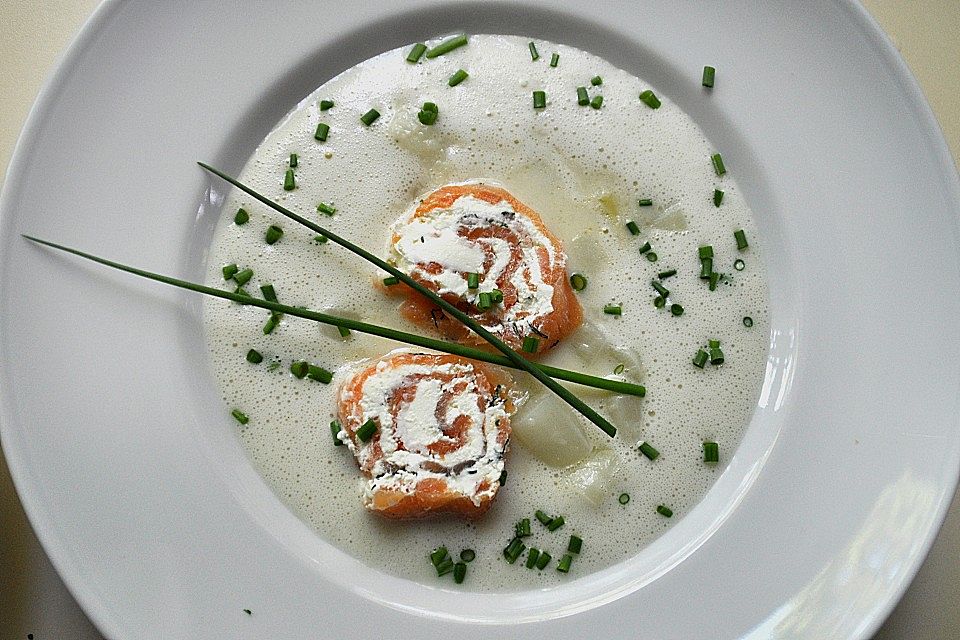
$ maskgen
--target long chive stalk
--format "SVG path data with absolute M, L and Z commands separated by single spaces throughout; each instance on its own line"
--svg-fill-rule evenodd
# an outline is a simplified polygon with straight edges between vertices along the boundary
M 526 371 L 611 437 L 615 435 L 617 430 L 611 423 L 577 397 L 503 342 L 458 308 L 412 278 L 377 256 L 280 205 L 220 171 L 202 162 L 197 162 L 200 166 L 285 216 L 324 236 L 368 261 L 408 285 L 466 326 L 502 353 L 518 368 Z
M 103 265 L 177 287 L 200 293 L 270 310 L 275 313 L 281 313 L 377 336 L 417 346 L 510 368 L 519 369 L 508 358 L 475 348 L 350 319 L 321 313 L 268 300 L 219 289 L 155 273 L 102 258 L 68 247 L 30 236 L 23 237 L 39 244 L 67 252 Z M 533 364 L 538 370 L 551 377 L 620 394 L 644 397 L 646 390 L 642 385 L 608 379 L 541 364 Z

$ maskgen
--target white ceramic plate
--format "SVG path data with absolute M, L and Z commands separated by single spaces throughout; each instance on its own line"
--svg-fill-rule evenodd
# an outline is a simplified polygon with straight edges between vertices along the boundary
M 2 197 L 0 287 L 2 438 L 14 479 L 37 534 L 73 593 L 100 629 L 111 638 L 514 637 L 865 637 L 879 625 L 919 567 L 953 494 L 960 457 L 960 342 L 953 333 L 960 310 L 960 188 L 946 146 L 911 76 L 875 24 L 854 2 L 653 2 L 341 3 L 260 4 L 108 2 L 90 21 L 37 101 L 14 157 Z M 30 233 L 159 271 L 199 279 L 223 189 L 192 164 L 201 158 L 236 172 L 271 127 L 298 99 L 339 71 L 382 50 L 455 30 L 526 34 L 589 49 L 652 83 L 697 120 L 726 160 L 758 218 L 769 258 L 773 324 L 766 382 L 744 442 L 705 501 L 631 561 L 551 590 L 482 596 L 404 581 L 369 569 L 325 543 L 279 503 L 247 461 L 207 373 L 196 298 L 29 246 L 17 234 Z M 698 81 L 704 63 L 718 67 L 717 86 L 707 100 Z

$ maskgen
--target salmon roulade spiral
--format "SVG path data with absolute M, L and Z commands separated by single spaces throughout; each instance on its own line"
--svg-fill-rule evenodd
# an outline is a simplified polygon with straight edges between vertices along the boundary
M 398 268 L 472 317 L 486 329 L 515 349 L 538 352 L 548 349 L 577 328 L 582 322 L 582 309 L 574 294 L 566 274 L 566 257 L 561 242 L 546 227 L 538 214 L 501 187 L 478 183 L 467 183 L 444 186 L 428 195 L 394 224 L 390 247 L 390 259 Z M 435 327 L 450 339 L 469 344 L 487 343 L 411 288 L 401 284 L 388 288 L 406 296 L 401 312 L 417 324 Z
M 510 416 L 514 409 L 507 387 L 507 377 L 477 363 L 456 356 L 415 353 L 400 351 L 386 356 L 356 372 L 339 387 L 338 406 L 341 429 L 337 437 L 350 448 L 368 479 L 363 498 L 365 508 L 387 518 L 417 518 L 445 512 L 475 518 L 485 513 L 499 490 L 510 433 Z

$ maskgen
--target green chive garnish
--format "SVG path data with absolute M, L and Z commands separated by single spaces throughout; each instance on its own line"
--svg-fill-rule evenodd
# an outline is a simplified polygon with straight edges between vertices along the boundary
M 508 476 L 508 473 L 506 469 L 503 469 L 498 479 L 498 483 L 501 487 L 505 486 L 506 480 Z
M 702 86 L 711 88 L 714 86 L 715 76 L 716 71 L 714 67 L 710 66 L 704 66 L 703 70 L 702 79 Z
M 418 119 L 422 124 L 426 126 L 430 126 L 434 124 L 438 118 L 438 111 L 422 110 L 418 112 Z
M 262 354 L 255 350 L 251 348 L 246 355 L 246 359 L 249 363 L 258 364 L 262 362 L 263 358 Z
M 330 424 L 330 429 L 333 440 L 335 446 L 343 446 L 344 443 L 341 441 L 338 435 L 342 429 L 341 424 L 337 421 L 332 421 Z
M 656 308 L 661 309 L 665 307 L 666 301 L 665 297 L 660 296 L 655 296 L 653 303 Z
M 531 55 L 532 61 L 536 61 L 540 57 L 535 45 L 535 43 L 531 41 L 528 46 Z
M 684 308 L 679 304 L 676 303 L 672 304 L 670 309 L 672 314 L 675 316 L 681 316 L 684 312 Z
M 639 445 L 639 449 L 641 453 L 651 461 L 655 460 L 660 456 L 659 451 L 647 442 L 644 442 Z
M 640 247 L 639 252 L 641 255 L 646 253 L 650 251 L 651 250 L 651 246 L 649 242 L 646 242 Z
M 350 336 L 351 334 L 350 330 L 348 328 L 340 326 L 336 326 L 339 334 L 342 338 L 346 338 Z
M 525 518 L 515 523 L 515 537 L 519 538 L 526 537 L 531 535 L 531 529 L 530 525 L 531 523 L 529 518 Z
M 590 103 L 590 99 L 588 95 L 586 87 L 577 87 L 577 99 L 578 105 L 582 106 L 586 106 Z
M 652 109 L 656 109 L 661 106 L 661 102 L 658 98 L 653 91 L 648 89 L 639 94 L 639 99 Z
M 533 91 L 533 109 L 540 109 L 545 108 L 546 104 L 546 97 L 545 92 L 541 90 L 536 90 L 538 91 Z
M 713 196 L 713 202 L 715 207 L 719 207 L 722 202 L 724 195 L 724 191 L 715 188 Z
M 246 298 L 250 298 L 251 297 L 249 293 L 242 287 L 237 287 L 234 292 L 235 294 L 240 295 Z M 238 300 L 239 304 L 246 304 L 246 302 L 239 302 Z
M 429 556 L 430 560 L 434 567 L 438 567 L 448 556 L 450 554 L 445 546 L 440 546 L 432 552 Z
M 442 42 L 428 51 L 426 53 L 426 57 L 431 59 L 450 52 L 467 44 L 468 40 L 467 35 L 459 35 Z
M 426 44 L 422 43 L 416 43 L 412 48 L 406 57 L 406 61 L 410 63 L 417 63 L 423 55 L 427 50 Z
M 498 289 L 493 289 L 490 293 L 490 299 L 493 304 L 498 304 L 503 302 L 504 296 L 502 291 Z
M 299 379 L 301 379 L 305 377 L 309 371 L 309 364 L 304 361 L 296 361 L 291 364 L 290 369 L 289 369 L 292 374 Z
M 754 323 L 753 319 L 749 316 L 745 316 L 742 321 L 743 325 L 748 328 L 752 327 Z
M 632 235 L 639 235 L 640 231 L 639 227 L 636 222 L 632 221 L 628 221 L 625 226 Z
M 514 538 L 504 550 L 503 553 L 508 563 L 513 564 L 523 552 L 526 548 L 525 544 L 518 538 Z
M 652 199 L 639 199 L 637 204 L 641 207 L 651 206 L 654 204 L 653 203 Z
M 564 573 L 568 573 L 572 562 L 573 557 L 569 554 L 565 554 L 559 562 L 557 567 L 557 571 Z
M 581 291 L 585 289 L 587 285 L 587 278 L 581 274 L 575 273 L 570 276 L 570 280 L 572 288 L 576 291 Z
M 294 189 L 296 185 L 295 182 L 295 175 L 293 169 L 287 169 L 285 173 L 283 185 L 283 189 L 286 191 L 290 191 Z
M 664 298 L 669 297 L 670 292 L 660 282 L 656 280 L 651 280 L 651 285 L 657 292 L 659 294 Z
M 553 53 L 551 57 L 550 66 L 551 67 L 557 67 L 559 60 L 559 54 L 557 53 Z
M 532 336 L 527 336 L 523 339 L 522 346 L 522 351 L 529 353 L 536 353 L 538 349 L 539 345 L 539 338 Z
M 363 124 L 369 127 L 380 117 L 380 113 L 375 109 L 370 109 L 369 111 L 362 115 L 360 119 Z
M 291 153 L 289 159 L 289 167 L 294 168 L 298 166 L 298 158 L 297 154 L 293 153 Z
M 741 229 L 734 232 L 734 236 L 736 240 L 738 250 L 743 250 L 747 248 L 748 244 L 744 230 Z
M 672 517 L 673 511 L 669 508 L 662 504 L 657 506 L 656 511 L 660 514 L 668 518 Z
M 320 111 L 325 111 L 330 109 L 334 106 L 334 102 L 332 100 L 328 100 L 324 99 L 319 102 L 319 107 Z
M 738 271 L 743 271 L 745 268 L 745 262 L 741 259 L 737 259 L 734 263 L 734 269 Z
M 591 86 L 598 86 L 602 85 L 602 80 L 601 76 L 598 75 L 591 78 Z
M 709 284 L 709 290 L 712 291 L 716 290 L 717 285 L 719 281 L 720 274 L 716 272 L 710 273 Z
M 465 549 L 460 552 L 460 559 L 464 562 L 468 563 L 473 561 L 475 559 L 476 555 L 475 551 L 471 549 Z
M 725 174 L 726 170 L 721 156 L 718 152 L 710 157 L 715 170 L 717 176 L 721 176 Z
M 448 82 L 448 86 L 453 87 L 459 84 L 468 77 L 469 74 L 463 69 L 459 69 L 449 78 Z
M 460 584 L 464 581 L 467 569 L 466 564 L 462 562 L 458 562 L 454 565 L 453 574 L 454 580 L 456 584 Z
M 493 304 L 492 300 L 491 293 L 487 292 L 481 292 L 478 296 L 478 300 L 476 305 L 478 309 L 482 311 L 486 311 L 490 309 Z
M 247 211 L 243 208 L 239 208 L 234 217 L 234 223 L 239 226 L 245 224 L 249 221 L 249 215 Z
M 357 438 L 363 442 L 369 441 L 377 431 L 377 425 L 375 421 L 369 418 L 356 432 Z
M 442 576 L 455 571 L 455 564 L 451 558 L 447 557 L 446 559 L 439 564 L 436 568 L 438 577 L 442 577 Z
M 327 215 L 332 215 L 338 210 L 331 205 L 322 202 L 317 205 L 316 210 L 320 213 Z
M 467 276 L 468 289 L 477 289 L 479 286 L 479 273 L 468 273 Z
M 553 518 L 541 510 L 537 510 L 535 513 L 535 516 L 542 524 L 547 525 L 551 522 Z
M 715 365 L 719 365 L 723 364 L 724 360 L 724 355 L 722 351 L 719 346 L 719 341 L 711 341 L 710 348 L 710 360 L 711 364 Z
M 556 517 L 551 520 L 549 524 L 546 525 L 549 531 L 554 531 L 558 529 L 564 525 L 564 519 L 562 515 Z
M 621 505 L 625 505 L 629 503 L 630 499 L 630 495 L 627 493 L 621 493 L 618 499 L 618 501 Z
M 260 287 L 264 299 L 269 301 L 276 302 L 278 300 L 276 295 L 275 290 L 272 284 L 265 284 Z
M 222 267 L 222 272 L 224 280 L 229 280 L 232 278 L 240 271 L 238 266 L 235 264 L 229 264 Z
M 718 443 L 710 441 L 705 441 L 703 444 L 704 463 L 709 464 L 717 464 L 719 460 L 719 448 Z
M 708 245 L 698 247 L 698 255 L 701 260 L 714 257 L 714 252 L 712 246 Z
M 382 281 L 385 286 L 393 286 L 399 284 L 399 278 L 394 276 L 390 276 L 383 279 Z
M 239 409 L 233 409 L 230 414 L 235 418 L 238 423 L 242 425 L 246 425 L 249 421 L 249 417 Z
M 646 257 L 649 262 L 656 262 L 658 259 L 657 253 L 651 251 L 647 253 L 646 252 Z
M 579 536 L 571 535 L 568 543 L 567 552 L 573 554 L 580 554 L 582 549 L 582 540 Z
M 314 136 L 317 141 L 325 142 L 327 139 L 330 127 L 327 123 L 320 122 L 317 126 Z
M 538 570 L 542 570 L 548 565 L 552 558 L 548 552 L 541 550 L 538 561 L 536 563 L 536 567 Z
M 622 309 L 621 305 L 612 304 L 608 304 L 603 307 L 603 314 L 618 316 L 622 315 Z
M 531 569 L 535 566 L 539 558 L 540 552 L 538 549 L 531 547 L 528 551 L 527 558 L 525 564 L 526 568 Z
M 270 225 L 265 234 L 265 240 L 267 244 L 271 245 L 276 243 L 282 236 L 284 232 L 282 228 L 275 225 Z
M 702 258 L 701 261 L 701 266 L 700 279 L 709 279 L 713 273 L 713 262 L 712 258 Z
M 699 368 L 703 369 L 709 357 L 708 353 L 702 349 L 699 349 L 693 359 L 693 364 Z
M 427 111 L 431 111 L 438 114 L 438 108 L 437 104 L 433 102 L 428 101 L 423 103 L 422 110 Z
M 674 276 L 677 273 L 676 269 L 672 269 L 664 271 L 658 273 L 658 278 L 661 280 Z
M 245 284 L 251 279 L 254 274 L 252 270 L 248 268 L 235 273 L 233 276 L 233 278 L 237 285 L 242 287 Z
M 316 365 L 309 365 L 307 377 L 311 379 L 325 384 L 329 384 L 333 377 L 333 373 L 323 368 Z
M 600 109 L 602 105 L 603 101 L 603 96 L 597 94 L 590 102 L 590 106 L 594 109 Z
M 328 242 L 328 238 L 325 236 L 321 234 L 314 237 L 314 241 L 320 244 L 325 244 Z

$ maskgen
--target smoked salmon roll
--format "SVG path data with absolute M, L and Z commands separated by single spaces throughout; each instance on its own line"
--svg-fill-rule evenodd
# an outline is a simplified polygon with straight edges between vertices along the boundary
M 390 260 L 401 270 L 471 316 L 485 328 L 515 349 L 537 352 L 550 348 L 580 325 L 584 314 L 566 275 L 566 257 L 561 242 L 546 227 L 538 214 L 501 187 L 477 183 L 446 185 L 429 194 L 391 227 Z M 484 340 L 409 287 L 400 284 L 387 288 L 407 297 L 401 309 L 404 316 L 421 325 L 435 327 L 451 339 L 468 344 L 487 344 Z
M 362 500 L 366 509 L 388 518 L 419 518 L 446 511 L 473 519 L 485 513 L 499 490 L 510 433 L 510 417 L 514 408 L 508 392 L 506 375 L 460 357 L 397 351 L 355 372 L 339 387 L 338 408 L 341 430 L 337 437 L 351 449 L 368 480 Z

